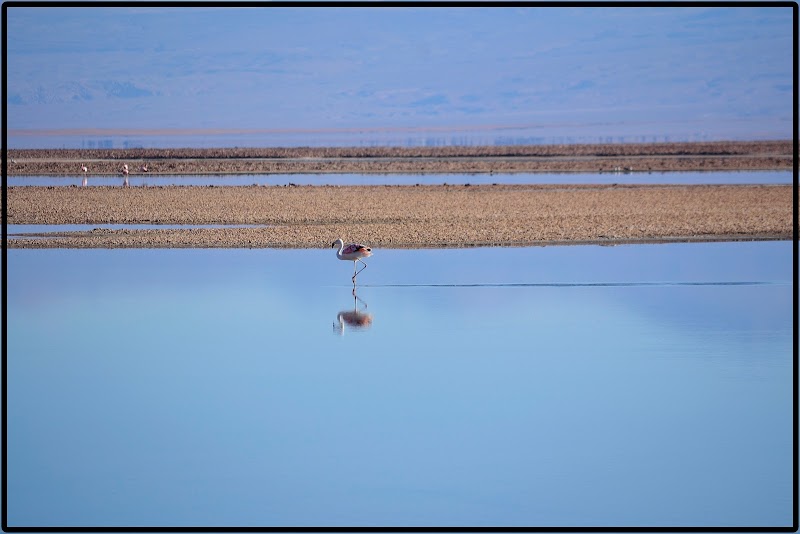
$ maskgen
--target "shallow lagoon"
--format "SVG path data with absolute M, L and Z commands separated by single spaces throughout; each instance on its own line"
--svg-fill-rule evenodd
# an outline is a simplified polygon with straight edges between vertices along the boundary
M 248 186 L 253 185 L 286 186 L 291 184 L 300 185 L 433 185 L 494 184 L 662 184 L 666 183 L 685 184 L 791 184 L 793 179 L 792 171 L 692 171 L 686 172 L 643 172 L 623 173 L 615 172 L 593 173 L 522 173 L 472 174 L 267 174 L 253 175 L 136 175 L 128 177 L 128 186 L 165 186 L 174 185 L 197 186 Z M 8 176 L 8 186 L 122 186 L 126 180 L 120 176 Z
M 792 242 L 729 243 L 440 250 L 378 250 L 359 279 L 358 300 L 353 298 L 349 262 L 337 262 L 333 250 L 8 250 L 8 525 L 189 526 L 369 525 L 678 526 L 788 526 L 792 510 Z

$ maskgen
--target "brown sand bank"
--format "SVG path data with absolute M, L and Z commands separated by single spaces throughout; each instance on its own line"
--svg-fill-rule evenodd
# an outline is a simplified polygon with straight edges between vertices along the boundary
M 140 247 L 261 247 L 300 248 L 327 247 L 337 237 L 383 248 L 453 247 L 499 245 L 531 245 L 553 243 L 600 243 L 750 239 L 790 239 L 792 235 L 792 186 L 785 185 L 707 186 L 631 186 L 484 185 L 478 186 L 356 186 L 146 187 L 124 188 L 98 187 L 8 187 L 8 224 L 140 223 L 155 224 L 255 224 L 256 228 L 153 230 L 94 230 L 45 239 L 7 239 L 8 247 L 87 247 L 91 248 Z
M 389 173 L 515 173 L 538 172 L 612 172 L 616 170 L 639 171 L 788 170 L 793 166 L 793 142 L 789 140 L 774 141 L 562 145 L 445 147 L 285 148 L 145 149 L 8 149 L 7 174 L 12 176 L 31 175 L 80 175 L 85 164 L 89 175 L 120 174 L 123 165 L 128 165 L 130 175 L 145 174 L 166 175 L 194 174 Z

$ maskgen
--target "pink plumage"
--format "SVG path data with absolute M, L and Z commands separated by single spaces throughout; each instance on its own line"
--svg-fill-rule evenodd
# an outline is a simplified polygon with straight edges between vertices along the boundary
M 354 261 L 354 273 L 352 279 L 355 286 L 357 274 L 361 272 L 368 265 L 360 259 L 371 256 L 372 254 L 371 248 L 360 244 L 350 244 L 345 247 L 344 242 L 340 239 L 336 239 L 331 246 L 334 247 L 338 246 L 337 257 L 339 260 Z M 356 271 L 356 262 L 360 262 L 364 265 L 360 270 Z
M 371 248 L 358 244 L 350 244 L 342 250 L 342 255 L 348 255 L 358 253 L 364 254 L 364 257 L 371 255 Z

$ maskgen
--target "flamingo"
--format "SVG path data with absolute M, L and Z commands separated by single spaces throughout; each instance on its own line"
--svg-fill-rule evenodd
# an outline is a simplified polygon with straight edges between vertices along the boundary
M 128 166 L 126 163 L 124 166 L 123 164 L 122 173 L 123 175 L 128 176 L 129 172 Z
M 83 173 L 87 173 L 88 171 L 88 169 L 86 165 L 82 165 L 81 169 Z
M 365 246 L 360 244 L 351 244 L 345 247 L 341 238 L 339 238 L 332 243 L 331 247 L 340 247 L 336 254 L 336 255 L 339 260 L 354 261 L 354 274 L 352 278 L 353 283 L 355 286 L 357 274 L 358 274 L 368 266 L 361 258 L 372 256 L 371 248 Z M 356 262 L 360 262 L 364 265 L 360 270 L 356 271 Z
M 147 173 L 148 171 L 148 167 L 147 165 L 143 165 L 141 168 L 141 171 Z

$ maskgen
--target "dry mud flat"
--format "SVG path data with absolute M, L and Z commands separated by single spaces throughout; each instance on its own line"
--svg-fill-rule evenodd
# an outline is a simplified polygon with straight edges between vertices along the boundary
M 493 173 L 554 172 L 610 172 L 620 168 L 634 171 L 761 170 L 791 169 L 793 164 L 793 141 L 778 141 L 559 145 L 448 147 L 279 148 L 153 149 L 8 149 L 7 175 L 78 175 L 85 164 L 89 175 L 120 174 L 123 165 L 128 165 L 131 175 L 146 173 L 168 175 L 193 174 L 389 173 Z
M 569 243 L 616 243 L 629 242 L 758 239 L 790 239 L 792 235 L 792 185 L 706 186 L 641 186 L 482 185 L 478 186 L 325 186 L 177 187 L 8 187 L 8 224 L 115 224 L 260 225 L 254 228 L 210 228 L 150 230 L 117 230 L 97 229 L 41 239 L 10 238 L 7 242 L 11 248 L 72 247 L 76 248 L 199 247 L 304 248 L 327 247 L 337 237 L 386 248 L 451 247 Z

